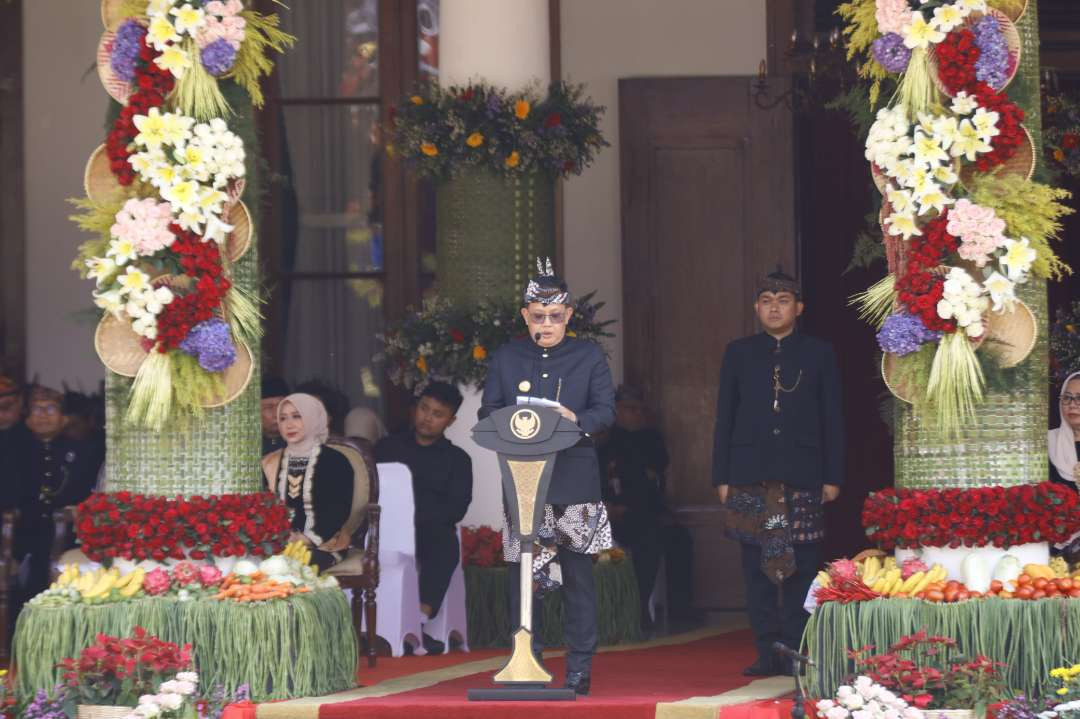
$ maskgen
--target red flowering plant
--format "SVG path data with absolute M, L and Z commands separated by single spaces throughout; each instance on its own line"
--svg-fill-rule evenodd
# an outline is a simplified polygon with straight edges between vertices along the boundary
M 1005 547 L 1035 542 L 1062 542 L 1080 528 L 1080 498 L 1065 487 L 1049 482 L 1039 484 L 1004 487 L 997 486 L 968 489 L 921 490 L 889 489 L 871 494 L 864 503 L 862 521 L 868 537 L 882 549 L 925 547 L 995 546 Z
M 490 567 L 503 565 L 503 545 L 501 532 L 488 526 L 462 527 L 462 566 Z
M 150 109 L 163 106 L 167 95 L 172 92 L 175 82 L 171 72 L 158 66 L 154 61 L 159 54 L 154 48 L 147 45 L 145 33 L 139 41 L 139 53 L 135 65 L 132 92 L 113 124 L 106 141 L 106 151 L 109 158 L 111 171 L 121 185 L 128 186 L 134 182 L 136 174 L 128 161 L 133 151 L 133 142 L 139 132 L 134 123 L 135 115 L 147 115 Z
M 1001 670 L 1004 665 L 981 655 L 966 659 L 954 654 L 957 644 L 954 639 L 943 636 L 932 636 L 924 629 L 914 634 L 903 636 L 883 654 L 873 654 L 875 647 L 871 645 L 849 652 L 848 656 L 854 662 L 857 673 L 865 675 L 898 695 L 909 704 L 920 709 L 975 709 L 975 717 L 986 716 L 986 705 L 1004 696 L 1006 689 Z
M 906 272 L 898 278 L 895 284 L 898 299 L 911 315 L 919 317 L 927 329 L 949 333 L 957 330 L 957 322 L 953 319 L 945 320 L 939 315 L 937 307 L 944 294 L 944 278 L 931 272 L 945 261 L 946 257 L 957 250 L 959 240 L 947 232 L 948 209 L 925 225 L 922 235 L 911 238 L 908 246 Z
M 76 529 L 84 554 L 96 561 L 115 558 L 162 561 L 168 558 L 201 560 L 213 556 L 271 556 L 284 548 L 289 532 L 288 512 L 284 504 L 270 493 L 221 495 L 209 497 L 171 498 L 118 492 L 93 494 L 78 507 Z
M 937 62 L 938 77 L 942 84 L 950 95 L 955 95 L 960 91 L 967 90 L 976 83 L 976 63 L 980 53 L 973 31 L 964 28 L 951 31 L 944 40 L 934 48 L 934 56 Z
M 159 684 L 177 673 L 192 668 L 191 645 L 179 646 L 150 635 L 141 627 L 135 627 L 131 637 L 123 638 L 98 634 L 94 644 L 84 649 L 77 658 L 66 658 L 57 663 L 66 686 L 70 688 L 69 701 L 75 704 L 135 706 L 142 695 L 155 694 Z

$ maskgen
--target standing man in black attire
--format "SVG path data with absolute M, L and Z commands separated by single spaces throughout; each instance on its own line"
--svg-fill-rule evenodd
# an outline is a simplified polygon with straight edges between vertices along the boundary
M 424 389 L 415 406 L 411 430 L 383 438 L 375 447 L 376 462 L 399 462 L 408 466 L 412 475 L 415 505 L 415 521 L 419 570 L 420 611 L 429 619 L 438 614 L 454 570 L 460 561 L 461 555 L 456 524 L 462 520 L 472 500 L 473 481 L 471 459 L 465 451 L 451 443 L 445 436 L 446 429 L 454 423 L 463 398 L 458 388 L 443 382 L 432 382 Z M 438 653 L 444 649 L 441 643 L 424 634 L 424 646 L 429 652 Z
M 727 534 L 740 542 L 749 614 L 759 657 L 743 674 L 754 677 L 791 672 L 790 665 L 778 659 L 771 646 L 778 640 L 797 650 L 808 617 L 802 605 L 820 562 L 820 541 L 824 535 L 822 504 L 836 499 L 843 481 L 844 439 L 840 374 L 831 344 L 798 332 L 795 324 L 804 307 L 798 282 L 778 270 L 759 281 L 754 308 L 764 331 L 729 343 L 723 360 L 717 404 L 712 480 L 727 514 Z
M 538 261 L 538 275 L 525 288 L 522 314 L 529 336 L 503 345 L 491 356 L 478 415 L 482 419 L 501 408 L 519 403 L 519 398 L 540 398 L 559 403 L 555 411 L 579 426 L 584 436 L 577 445 L 558 453 L 551 478 L 538 542 L 541 546 L 532 570 L 540 585 L 553 581 L 551 572 L 536 571 L 539 563 L 550 565 L 556 556 L 562 579 L 565 639 L 568 647 L 566 687 L 586 695 L 590 689 L 592 656 L 598 643 L 596 595 L 592 555 L 612 546 L 610 526 L 601 495 L 600 471 L 592 436 L 605 430 L 614 421 L 614 389 L 605 354 L 600 345 L 567 337 L 567 325 L 573 313 L 571 297 L 565 283 L 555 275 L 549 259 L 545 265 Z M 519 615 L 520 550 L 504 530 L 504 556 L 509 563 L 508 582 L 513 622 Z M 540 602 L 534 601 L 534 651 L 539 630 Z

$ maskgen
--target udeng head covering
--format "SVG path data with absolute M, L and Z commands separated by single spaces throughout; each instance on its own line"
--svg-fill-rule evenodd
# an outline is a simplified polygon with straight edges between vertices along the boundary
M 785 274 L 779 265 L 775 271 L 759 278 L 756 291 L 755 296 L 759 296 L 766 292 L 774 293 L 789 292 L 793 294 L 797 299 L 801 299 L 801 287 L 798 281 L 789 275 Z
M 524 302 L 527 305 L 536 301 L 544 305 L 557 304 L 569 305 L 571 296 L 565 282 L 555 274 L 550 257 L 545 260 L 537 258 L 537 265 L 538 274 L 529 281 L 524 293 Z

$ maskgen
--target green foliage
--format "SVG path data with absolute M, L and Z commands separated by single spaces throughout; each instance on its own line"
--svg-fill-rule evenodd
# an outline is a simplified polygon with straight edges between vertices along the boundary
M 927 385 L 927 395 L 935 399 L 921 415 L 928 424 L 938 429 L 943 437 L 958 437 L 963 425 L 974 419 L 976 406 L 983 400 L 985 386 L 985 378 L 971 342 L 963 332 L 955 332 L 943 336 L 937 346 Z
M 225 77 L 233 79 L 248 92 L 254 105 L 261 108 L 264 103 L 264 98 L 260 85 L 260 77 L 269 75 L 273 68 L 273 62 L 269 56 L 271 50 L 281 53 L 295 44 L 297 38 L 279 29 L 280 19 L 277 14 L 263 15 L 249 9 L 243 11 L 241 15 L 246 21 L 245 38 L 239 49 L 234 66 Z
M 849 305 L 859 306 L 859 317 L 879 330 L 884 323 L 885 319 L 891 314 L 896 301 L 895 278 L 892 274 L 888 274 L 864 292 L 854 295 L 849 301 Z
M 1060 219 L 1073 213 L 1074 209 L 1062 203 L 1073 195 L 1067 190 L 1053 187 L 1032 181 L 1017 175 L 998 173 L 977 176 L 968 189 L 970 199 L 974 203 L 992 208 L 998 216 L 1005 221 L 1008 235 L 1017 239 L 1026 237 L 1037 254 L 1031 272 L 1039 278 L 1060 280 L 1067 274 L 1072 274 L 1071 268 L 1057 257 L 1050 244 L 1050 240 L 1060 240 L 1063 227 Z
M 847 274 L 856 269 L 871 269 L 873 265 L 886 260 L 884 245 L 880 239 L 871 236 L 864 232 L 860 232 L 857 236 L 854 244 L 852 257 L 842 274 Z
M 599 131 L 599 122 L 604 109 L 584 97 L 584 86 L 556 82 L 551 85 L 543 98 L 535 88 L 513 94 L 484 83 L 445 88 L 432 84 L 421 86 L 397 106 L 388 152 L 412 165 L 420 176 L 442 179 L 453 176 L 466 167 L 486 167 L 499 175 L 518 175 L 540 171 L 552 176 L 578 174 L 594 160 L 597 153 L 608 144 Z
M 127 198 L 117 197 L 105 203 L 99 204 L 88 198 L 72 198 L 67 201 L 80 211 L 68 217 L 81 229 L 95 237 L 80 244 L 77 254 L 71 264 L 71 269 L 85 279 L 89 269 L 84 261 L 94 257 L 104 257 L 111 238 L 110 229 L 115 222 L 115 217 Z
M 195 61 L 176 82 L 172 95 L 177 108 L 186 115 L 201 121 L 207 121 L 214 118 L 227 118 L 233 113 L 222 93 L 217 79 L 208 73 L 200 61 Z M 198 58 L 198 50 L 193 39 L 185 40 L 185 53 Z
M 869 100 L 869 86 L 865 83 L 859 82 L 854 84 L 847 90 L 826 103 L 826 109 L 846 112 L 854 131 L 861 143 L 865 143 L 869 130 L 875 119 L 875 111 Z
M 883 84 L 891 75 L 871 56 L 871 45 L 878 35 L 875 0 L 852 0 L 840 5 L 836 11 L 846 22 L 842 32 L 846 36 L 847 60 L 859 60 L 857 72 L 860 77 L 871 82 L 868 88 L 868 100 L 871 107 L 876 106 Z

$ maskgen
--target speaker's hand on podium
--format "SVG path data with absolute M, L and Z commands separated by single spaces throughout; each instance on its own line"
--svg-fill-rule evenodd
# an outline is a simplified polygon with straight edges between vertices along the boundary
M 573 411 L 569 409 L 561 405 L 554 410 L 560 414 L 563 417 L 577 424 L 577 416 Z

